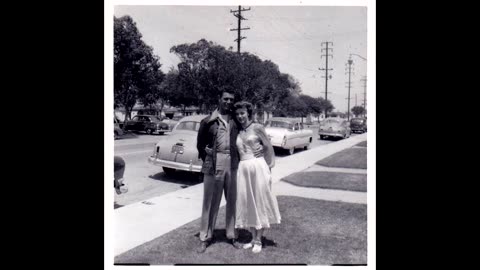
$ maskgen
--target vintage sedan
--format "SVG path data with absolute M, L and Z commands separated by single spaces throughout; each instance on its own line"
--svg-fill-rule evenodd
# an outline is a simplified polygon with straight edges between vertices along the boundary
M 124 133 L 121 127 L 121 124 L 119 120 L 115 117 L 114 118 L 114 139 L 116 140 L 120 138 Z
M 350 120 L 350 125 L 351 131 L 355 133 L 358 132 L 363 133 L 367 131 L 367 122 L 366 118 L 354 118 Z
M 349 121 L 346 120 L 348 119 L 336 118 L 327 118 L 320 124 L 318 133 L 320 137 L 320 139 L 323 139 L 327 137 L 348 138 L 351 134 L 350 125 Z
M 168 125 L 170 131 L 172 131 L 175 126 L 183 116 L 175 116 L 172 118 L 165 117 L 162 121 Z
M 128 188 L 125 182 L 124 181 L 125 161 L 122 157 L 118 156 L 114 156 L 114 186 L 116 193 L 120 195 L 121 194 L 128 192 Z
M 287 150 L 290 155 L 294 153 L 295 149 L 302 148 L 307 149 L 312 141 L 313 136 L 313 132 L 309 129 L 305 129 L 302 122 L 298 120 L 293 118 L 277 117 L 273 117 L 266 121 L 265 128 L 266 132 L 273 146 L 273 147 Z
M 124 125 L 124 129 L 128 131 L 140 131 L 145 132 L 148 134 L 157 133 L 161 135 L 169 131 L 168 124 L 162 122 L 158 116 L 150 115 L 137 115 L 132 118 L 132 120 L 126 121 Z
M 168 137 L 163 137 L 156 145 L 151 156 L 148 158 L 148 162 L 154 165 L 161 166 L 166 174 L 171 174 L 178 170 L 200 173 L 203 161 L 199 157 L 198 151 L 196 147 L 197 143 L 197 136 L 201 120 L 208 115 L 195 115 L 193 116 L 187 116 L 181 119 Z

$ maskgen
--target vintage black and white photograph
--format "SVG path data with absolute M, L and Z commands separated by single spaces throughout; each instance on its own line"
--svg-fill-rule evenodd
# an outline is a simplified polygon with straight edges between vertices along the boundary
M 109 174 L 114 181 L 113 189 L 107 179 L 105 214 L 106 266 L 241 265 L 287 265 L 374 267 L 375 177 L 367 173 L 367 147 L 369 172 L 374 168 L 374 148 L 366 146 L 369 139 L 375 146 L 374 73 L 374 1 L 283 1 L 261 5 L 244 1 L 206 2 L 179 4 L 169 1 L 112 1 L 106 3 L 106 83 L 106 121 L 114 120 L 114 126 L 106 125 L 106 149 Z

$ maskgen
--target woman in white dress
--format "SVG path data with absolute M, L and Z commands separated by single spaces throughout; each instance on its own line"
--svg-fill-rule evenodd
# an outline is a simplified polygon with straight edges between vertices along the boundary
M 251 103 L 241 101 L 234 105 L 236 118 L 239 124 L 239 132 L 236 142 L 240 157 L 240 161 L 237 173 L 237 190 L 236 213 L 236 228 L 250 228 L 252 235 L 252 242 L 244 245 L 245 249 L 251 248 L 254 253 L 260 252 L 262 248 L 262 244 L 261 240 L 265 229 L 270 227 L 271 224 L 280 224 L 281 218 L 276 197 L 272 194 L 271 187 L 272 183 L 271 170 L 275 163 L 273 148 L 263 126 L 258 123 L 254 123 L 252 119 L 253 113 L 253 107 Z M 259 157 L 255 157 L 254 152 L 259 148 L 263 149 L 263 156 Z

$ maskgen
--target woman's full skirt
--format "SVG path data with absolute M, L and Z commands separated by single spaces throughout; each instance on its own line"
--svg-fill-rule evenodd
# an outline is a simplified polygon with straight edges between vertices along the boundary
M 237 189 L 236 216 L 235 228 L 244 228 L 255 227 L 256 229 L 269 228 L 271 224 L 280 224 L 281 218 L 277 200 L 271 189 L 272 179 L 270 170 L 264 158 L 260 157 L 240 161 L 237 173 Z

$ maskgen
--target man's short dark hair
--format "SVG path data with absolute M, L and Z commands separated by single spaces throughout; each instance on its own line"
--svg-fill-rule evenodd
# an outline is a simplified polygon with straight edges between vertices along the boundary
M 234 100 L 236 97 L 235 92 L 232 90 L 222 90 L 220 93 L 218 98 L 220 99 L 222 98 L 224 93 L 226 93 L 230 94 L 234 96 Z

